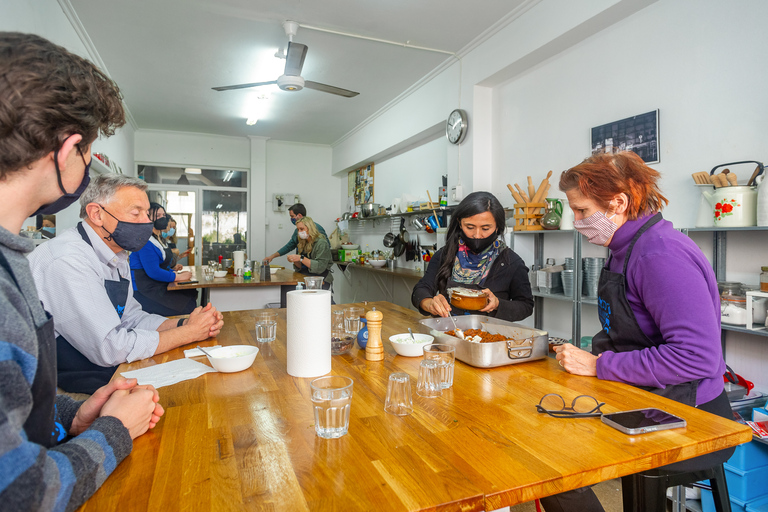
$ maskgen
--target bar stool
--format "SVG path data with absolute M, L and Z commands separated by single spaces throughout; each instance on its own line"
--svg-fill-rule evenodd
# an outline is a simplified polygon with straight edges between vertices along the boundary
M 689 472 L 670 472 L 656 469 L 622 477 L 623 512 L 666 512 L 666 492 L 669 487 L 685 485 L 704 480 L 710 480 L 716 512 L 731 512 L 731 508 L 723 464 L 719 464 L 711 468 Z

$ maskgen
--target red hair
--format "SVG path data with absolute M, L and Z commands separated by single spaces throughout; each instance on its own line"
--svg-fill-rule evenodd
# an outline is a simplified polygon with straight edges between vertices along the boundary
M 560 178 L 559 187 L 564 193 L 577 188 L 583 196 L 597 203 L 603 208 L 607 208 L 611 200 L 620 193 L 626 194 L 628 198 L 627 219 L 634 220 L 644 211 L 659 212 L 669 201 L 662 195 L 657 183 L 660 173 L 646 165 L 635 152 L 626 151 L 612 154 L 608 153 L 594 154 L 576 166 L 562 173 Z

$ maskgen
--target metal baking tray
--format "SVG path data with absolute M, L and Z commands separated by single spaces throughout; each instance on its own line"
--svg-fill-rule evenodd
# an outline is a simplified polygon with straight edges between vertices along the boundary
M 486 343 L 474 343 L 444 333 L 455 328 L 450 318 L 431 318 L 418 321 L 430 330 L 430 335 L 434 336 L 436 343 L 448 344 L 456 347 L 455 358 L 472 366 L 483 368 L 489 368 L 537 360 L 546 357 L 548 353 L 548 332 L 534 329 L 511 322 L 482 315 L 463 315 L 453 317 L 457 327 L 462 330 L 479 329 L 492 334 L 501 334 L 512 339 L 505 341 Z

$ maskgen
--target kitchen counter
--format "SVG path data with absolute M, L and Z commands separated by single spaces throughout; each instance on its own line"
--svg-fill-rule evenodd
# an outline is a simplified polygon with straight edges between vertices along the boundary
M 377 268 L 367 264 L 361 265 L 355 262 L 334 262 L 344 270 L 345 268 L 349 268 L 357 270 L 363 270 L 373 272 L 377 272 L 390 275 L 394 275 L 418 280 L 425 275 L 423 271 L 407 268 L 397 267 L 391 270 L 386 267 Z

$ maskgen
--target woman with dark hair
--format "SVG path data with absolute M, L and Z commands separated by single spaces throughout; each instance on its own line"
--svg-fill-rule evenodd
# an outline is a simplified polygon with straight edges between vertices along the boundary
M 134 296 L 141 305 L 144 311 L 158 315 L 167 316 L 190 314 L 196 307 L 198 293 L 196 289 L 168 291 L 168 283 L 176 281 L 188 281 L 191 277 L 191 272 L 187 271 L 175 273 L 174 269 L 182 269 L 181 265 L 175 265 L 173 251 L 166 245 L 161 234 L 168 229 L 169 219 L 163 207 L 157 203 L 150 203 L 149 218 L 154 223 L 152 236 L 142 249 L 130 254 L 130 265 L 134 292 Z
M 594 244 L 610 248 L 610 255 L 601 273 L 598 289 L 598 315 L 603 329 L 593 337 L 592 352 L 586 352 L 569 343 L 556 348 L 558 362 L 568 373 L 627 383 L 654 393 L 726 418 L 733 417 L 723 384 L 724 362 L 722 355 L 720 328 L 720 300 L 716 279 L 711 265 L 696 244 L 661 217 L 660 211 L 668 202 L 658 187 L 659 172 L 647 166 L 635 152 L 594 155 L 561 175 L 560 188 L 567 196 L 575 218 L 574 227 Z M 540 500 L 547 511 L 583 511 L 604 510 L 590 488 L 584 488 Z M 663 467 L 655 472 L 689 472 L 711 468 L 727 460 L 735 449 L 730 448 Z
M 475 192 L 468 195 L 453 212 L 446 236 L 446 245 L 435 253 L 423 277 L 415 286 L 412 295 L 412 303 L 422 314 L 443 317 L 468 313 L 480 313 L 510 321 L 518 321 L 530 316 L 533 310 L 533 301 L 528 274 L 528 268 L 519 256 L 505 245 L 502 236 L 505 230 L 505 216 L 503 208 L 496 197 L 487 192 Z M 487 306 L 478 311 L 467 311 L 450 305 L 447 290 L 454 287 L 481 290 L 488 300 Z

